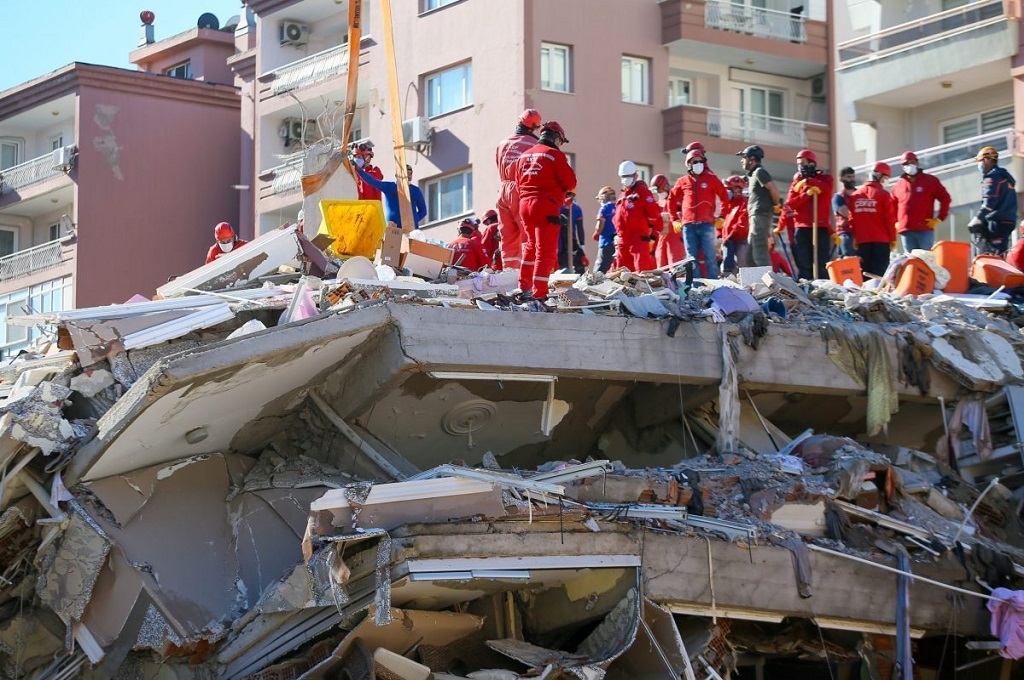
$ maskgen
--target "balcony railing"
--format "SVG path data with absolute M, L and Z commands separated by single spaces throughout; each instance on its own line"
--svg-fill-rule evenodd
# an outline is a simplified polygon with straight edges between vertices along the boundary
M 907 50 L 928 42 L 1006 20 L 1003 0 L 980 0 L 966 5 L 882 30 L 863 37 L 846 41 L 838 45 L 840 69 L 887 54 Z
M 264 82 L 269 81 L 271 95 L 277 95 L 287 92 L 309 87 L 316 84 L 328 81 L 346 72 L 348 60 L 348 44 L 342 44 L 268 72 L 259 78 Z
M 63 260 L 62 238 L 14 253 L 10 255 L 0 258 L 0 281 L 6 281 L 18 278 L 39 271 L 60 265 Z
M 807 127 L 815 123 L 719 109 L 707 108 L 707 135 L 714 137 L 739 140 L 752 144 L 777 145 L 791 147 L 807 147 Z
M 32 184 L 63 174 L 61 170 L 53 167 L 53 156 L 51 152 L 45 155 L 0 171 L 2 178 L 0 185 L 0 194 L 19 190 Z
M 1015 132 L 1013 128 L 1006 128 L 951 143 L 938 146 L 916 152 L 920 167 L 931 174 L 940 175 L 961 168 L 969 167 L 974 172 L 976 152 L 984 146 L 992 146 L 998 150 L 1001 155 L 1015 150 Z M 894 174 L 899 166 L 899 156 L 883 160 L 893 167 Z M 865 175 L 874 163 L 854 167 L 858 174 Z
M 804 44 L 807 38 L 803 15 L 769 9 L 737 5 L 729 0 L 708 0 L 705 6 L 705 25 L 710 28 L 746 34 L 758 37 Z

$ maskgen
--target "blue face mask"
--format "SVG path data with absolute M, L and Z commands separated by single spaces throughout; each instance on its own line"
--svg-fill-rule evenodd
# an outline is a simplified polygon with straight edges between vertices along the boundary
M 984 174 L 985 172 L 985 166 L 983 162 L 978 162 L 977 165 L 978 171 Z

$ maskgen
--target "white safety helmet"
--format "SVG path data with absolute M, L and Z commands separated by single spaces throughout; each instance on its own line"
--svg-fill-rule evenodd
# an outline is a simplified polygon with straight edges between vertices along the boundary
M 638 172 L 636 164 L 632 161 L 626 160 L 621 163 L 619 167 L 618 172 L 619 176 L 628 176 L 636 174 Z

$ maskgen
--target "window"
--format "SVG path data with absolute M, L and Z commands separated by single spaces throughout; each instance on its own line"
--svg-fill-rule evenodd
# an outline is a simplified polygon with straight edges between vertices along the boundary
M 472 170 L 468 170 L 425 181 L 424 192 L 428 208 L 427 222 L 437 222 L 452 218 L 469 212 L 472 207 Z
M 9 227 L 0 227 L 0 257 L 11 255 L 18 250 L 18 233 L 17 229 Z
M 668 106 L 672 107 L 691 103 L 691 82 L 688 78 L 674 77 L 669 77 L 668 102 Z
M 779 132 L 783 131 L 780 119 L 784 118 L 784 92 L 758 87 L 733 87 L 734 109 L 740 114 L 741 128 L 769 130 Z M 742 114 L 753 114 L 748 116 Z
M 0 170 L 6 169 L 14 166 L 20 164 L 22 142 L 11 139 L 0 139 Z
M 427 77 L 426 81 L 427 99 L 427 117 L 434 117 L 472 105 L 472 63 L 465 63 Z
M 572 92 L 572 47 L 550 43 L 542 43 L 541 50 L 541 86 L 543 90 L 567 93 Z
M 639 179 L 643 180 L 645 183 L 649 183 L 650 180 L 653 175 L 653 168 L 651 165 L 636 163 Z
M 942 124 L 942 136 L 943 144 L 946 144 L 1002 129 L 1014 127 L 1014 108 L 1010 106 L 948 122 Z
M 631 103 L 644 104 L 650 104 L 650 60 L 643 58 L 623 56 L 621 64 L 622 76 L 622 101 Z
M 50 145 L 51 151 L 63 148 L 63 135 L 58 135 L 50 138 Z
M 22 289 L 0 297 L 0 343 L 4 359 L 13 357 L 33 339 L 47 332 L 53 332 L 45 328 L 8 325 L 9 318 L 30 313 L 46 313 L 72 309 L 72 277 L 69 276 L 44 282 L 26 289 Z
M 190 61 L 186 61 L 170 68 L 165 71 L 165 75 L 175 78 L 186 79 L 192 79 L 192 70 Z
M 49 241 L 59 240 L 62 237 L 60 224 L 54 224 L 49 226 Z
M 423 7 L 422 12 L 428 12 L 456 2 L 458 0 L 423 0 Z

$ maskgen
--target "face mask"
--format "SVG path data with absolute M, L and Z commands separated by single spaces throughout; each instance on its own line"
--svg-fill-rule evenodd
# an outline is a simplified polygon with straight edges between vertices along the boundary
M 814 165 L 798 165 L 798 171 L 801 176 L 805 178 L 813 176 L 815 173 L 815 169 L 816 169 Z
M 695 175 L 699 175 L 703 173 L 704 169 L 704 164 L 700 162 L 695 162 L 691 167 L 691 172 Z
M 984 174 L 985 172 L 985 166 L 983 162 L 978 162 L 977 167 L 979 172 Z
M 847 181 L 843 181 L 844 188 L 848 190 L 852 190 L 855 189 L 855 182 L 853 181 Z
M 918 169 L 916 164 L 907 164 L 903 166 L 903 168 L 905 173 L 911 176 L 916 175 Z
M 621 185 L 623 188 L 627 188 L 633 185 L 634 182 L 632 177 L 621 177 L 620 180 Z
M 218 245 L 221 251 L 226 253 L 231 251 L 234 246 L 234 241 L 227 243 L 222 243 L 218 242 Z

